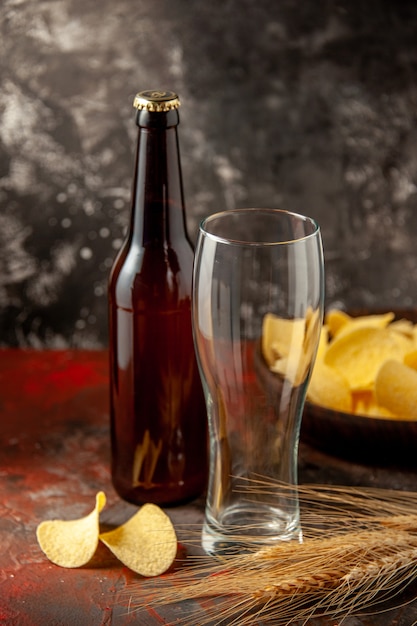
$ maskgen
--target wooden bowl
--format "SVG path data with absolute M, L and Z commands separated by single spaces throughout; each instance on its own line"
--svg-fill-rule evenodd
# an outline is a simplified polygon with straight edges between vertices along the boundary
M 306 402 L 303 417 L 301 432 L 301 440 L 329 454 L 362 463 L 377 464 L 385 466 L 407 466 L 411 468 L 417 468 L 417 405 L 416 409 L 416 420 L 388 419 L 356 415 L 333 410 Z M 405 318 L 417 324 L 417 310 L 393 310 L 397 319 Z M 353 316 L 387 312 L 390 308 L 383 310 L 363 310 L 347 311 Z

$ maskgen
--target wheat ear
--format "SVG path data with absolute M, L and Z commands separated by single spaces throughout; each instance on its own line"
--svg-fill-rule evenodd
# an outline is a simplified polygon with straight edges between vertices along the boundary
M 260 550 L 216 560 L 206 557 L 170 576 L 130 587 L 131 605 L 139 610 L 147 604 L 159 605 L 194 599 L 200 603 L 198 623 L 202 625 L 212 623 L 214 615 L 216 624 L 247 626 L 264 623 L 282 625 L 306 622 L 312 616 L 329 616 L 341 618 L 358 611 L 373 610 L 383 600 L 392 599 L 417 576 L 417 494 L 401 494 L 380 490 L 364 490 L 315 486 L 300 488 L 300 498 L 304 509 L 301 515 L 307 530 L 304 542 L 281 542 Z M 196 617 L 192 616 L 189 621 L 183 619 L 181 624 L 195 624 Z M 201 606 L 206 606 L 206 612 L 202 617 Z

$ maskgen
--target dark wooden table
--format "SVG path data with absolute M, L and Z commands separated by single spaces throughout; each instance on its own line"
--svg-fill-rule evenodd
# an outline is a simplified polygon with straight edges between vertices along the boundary
M 109 471 L 108 371 L 106 351 L 29 351 L 0 349 L 0 613 L 0 623 L 21 626 L 90 626 L 139 624 L 146 626 L 172 622 L 180 624 L 187 607 L 169 607 L 158 613 L 150 609 L 139 614 L 129 611 L 129 598 L 122 593 L 130 582 L 142 580 L 118 562 L 104 546 L 100 546 L 92 563 L 80 569 L 64 569 L 51 564 L 38 547 L 35 534 L 37 525 L 45 519 L 73 519 L 85 515 L 93 508 L 96 491 L 103 490 L 107 496 L 107 504 L 100 518 L 104 525 L 120 524 L 133 514 L 136 508 L 120 500 L 112 488 Z M 365 485 L 417 490 L 417 471 L 354 464 L 321 453 L 302 442 L 300 453 L 300 482 Z M 417 618 L 417 602 L 377 616 L 352 617 L 343 622 L 343 626 L 410 626 Z M 201 499 L 191 504 L 166 510 L 175 523 L 201 523 L 204 503 Z M 311 625 L 337 626 L 335 620 L 311 620 Z

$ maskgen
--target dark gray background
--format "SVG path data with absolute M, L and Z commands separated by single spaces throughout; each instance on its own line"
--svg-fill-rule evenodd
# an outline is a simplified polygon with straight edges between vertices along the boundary
M 190 235 L 195 240 L 198 220 L 209 213 L 238 206 L 275 206 L 310 214 L 320 222 L 324 241 L 327 275 L 326 302 L 380 307 L 413 306 L 417 300 L 417 2 L 411 0 L 52 0 L 0 0 L 0 344 L 34 347 L 99 347 L 107 344 L 107 277 L 128 220 L 136 129 L 132 104 L 135 92 L 147 88 L 175 89 L 182 98 L 180 136 Z

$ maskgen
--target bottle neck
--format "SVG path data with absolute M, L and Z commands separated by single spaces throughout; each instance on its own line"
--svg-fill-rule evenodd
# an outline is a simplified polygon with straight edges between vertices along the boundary
M 135 243 L 140 246 L 169 246 L 177 240 L 187 238 L 179 148 L 177 125 L 165 127 L 155 125 L 151 127 L 139 127 L 134 180 L 133 185 L 131 220 L 131 235 Z

